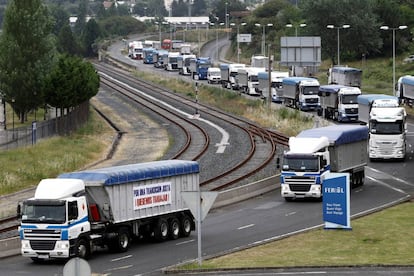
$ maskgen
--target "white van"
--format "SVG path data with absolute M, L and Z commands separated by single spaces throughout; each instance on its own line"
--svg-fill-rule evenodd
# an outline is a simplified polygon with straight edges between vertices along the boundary
M 216 67 L 209 67 L 207 73 L 207 81 L 210 85 L 210 83 L 215 83 L 219 84 L 221 81 L 221 73 L 220 68 Z

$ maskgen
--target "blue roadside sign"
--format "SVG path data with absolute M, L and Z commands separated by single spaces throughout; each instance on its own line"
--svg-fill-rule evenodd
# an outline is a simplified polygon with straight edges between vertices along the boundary
M 323 183 L 323 219 L 325 223 L 325 229 L 346 229 L 351 230 L 350 219 L 350 178 L 349 173 L 329 173 L 325 179 Z

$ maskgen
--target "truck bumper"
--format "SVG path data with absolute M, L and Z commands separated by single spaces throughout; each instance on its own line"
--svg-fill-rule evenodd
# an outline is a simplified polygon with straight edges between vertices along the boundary
M 55 258 L 69 258 L 69 250 L 70 246 L 69 241 L 52 241 L 55 242 L 54 248 L 50 250 L 38 250 L 33 249 L 29 240 L 22 240 L 21 243 L 21 253 L 23 257 L 28 257 L 42 259 L 46 259 L 44 260 Z
M 369 158 L 372 159 L 404 159 L 406 154 L 406 152 L 402 149 L 386 149 L 374 148 L 370 148 L 369 151 Z
M 290 199 L 299 198 L 321 198 L 321 185 L 309 185 L 309 188 L 297 190 L 292 190 L 288 184 L 281 184 L 281 196 L 285 198 L 292 198 Z

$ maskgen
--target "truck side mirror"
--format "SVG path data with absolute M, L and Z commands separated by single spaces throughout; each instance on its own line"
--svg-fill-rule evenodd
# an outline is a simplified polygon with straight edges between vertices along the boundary
M 17 218 L 21 218 L 22 210 L 21 202 L 19 202 L 17 206 L 16 212 L 17 214 Z
M 279 169 L 280 169 L 280 159 L 281 158 L 277 157 L 276 162 L 276 168 Z

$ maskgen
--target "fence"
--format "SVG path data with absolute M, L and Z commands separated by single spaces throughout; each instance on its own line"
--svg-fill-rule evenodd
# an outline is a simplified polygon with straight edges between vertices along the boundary
M 14 149 L 20 147 L 29 146 L 35 144 L 38 140 L 57 135 L 67 135 L 74 131 L 84 124 L 89 119 L 89 100 L 80 105 L 71 109 L 66 113 L 44 121 L 33 122 L 31 126 L 17 128 L 5 130 L 0 130 L 0 150 Z

